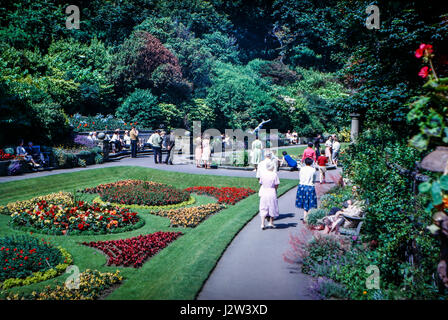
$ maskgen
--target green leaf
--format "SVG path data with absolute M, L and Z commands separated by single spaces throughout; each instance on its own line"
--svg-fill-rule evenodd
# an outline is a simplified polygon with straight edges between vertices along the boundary
M 442 202 L 442 191 L 440 187 L 440 183 L 438 182 L 434 182 L 432 185 L 431 191 L 433 199 L 433 204 L 436 205 L 440 205 Z
M 428 140 L 426 136 L 422 134 L 419 134 L 415 136 L 410 140 L 410 144 L 419 150 L 425 150 L 427 147 L 429 141 Z
M 439 183 L 440 181 L 440 188 L 443 190 L 448 190 L 448 175 L 444 175 L 440 178 Z
M 418 188 L 420 193 L 426 193 L 430 191 L 431 189 L 431 183 L 429 182 L 424 182 L 420 184 L 419 184 Z

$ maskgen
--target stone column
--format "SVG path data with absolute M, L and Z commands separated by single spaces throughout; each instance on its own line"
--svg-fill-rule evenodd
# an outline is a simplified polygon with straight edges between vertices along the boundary
M 360 114 L 356 113 L 351 113 L 350 115 L 352 119 L 351 122 L 351 142 L 354 142 L 359 133 L 359 120 Z

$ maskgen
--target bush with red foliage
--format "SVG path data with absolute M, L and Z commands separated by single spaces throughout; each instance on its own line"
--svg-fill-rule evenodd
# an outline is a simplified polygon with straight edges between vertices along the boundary
M 177 57 L 169 50 L 159 40 L 149 33 L 145 31 L 136 31 L 120 46 L 119 50 L 115 56 L 111 73 L 111 77 L 116 86 L 121 89 L 127 91 L 137 87 L 148 89 L 161 88 L 168 89 L 168 87 L 183 84 L 182 72 Z
M 126 266 L 124 267 L 132 266 L 135 268 L 141 267 L 146 260 L 157 253 L 164 248 L 170 243 L 183 234 L 180 232 L 162 232 L 160 231 L 155 233 L 146 235 L 140 235 L 136 237 L 126 239 L 91 242 L 84 242 L 83 245 L 95 248 L 101 251 L 108 256 L 108 260 L 107 265 Z
M 219 188 L 211 186 L 196 186 L 185 189 L 185 191 L 193 192 L 199 194 L 207 194 L 217 198 L 219 203 L 235 204 L 237 202 L 249 196 L 256 192 L 249 188 L 245 188 L 225 187 Z

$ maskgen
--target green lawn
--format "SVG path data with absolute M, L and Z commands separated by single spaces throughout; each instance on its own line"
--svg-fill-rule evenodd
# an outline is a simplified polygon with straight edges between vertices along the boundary
M 294 158 L 301 158 L 306 147 L 302 146 L 302 147 L 280 148 L 277 151 L 277 157 L 281 158 L 282 156 L 282 152 L 285 151 Z M 344 150 L 347 146 L 348 148 L 349 143 L 341 143 L 341 150 Z M 324 145 L 321 145 L 321 149 L 324 149 Z
M 195 228 L 169 228 L 169 219 L 149 214 L 147 210 L 137 210 L 147 223 L 142 228 L 125 233 L 99 236 L 58 236 L 36 235 L 65 248 L 73 255 L 75 265 L 82 271 L 88 268 L 103 271 L 113 271 L 119 269 L 124 277 L 123 284 L 109 295 L 107 299 L 194 299 L 216 263 L 237 232 L 258 212 L 258 196 L 255 194 L 231 206 L 210 217 Z M 125 179 L 143 179 L 166 183 L 182 188 L 198 185 L 241 187 L 249 187 L 258 191 L 258 179 L 221 176 L 185 174 L 138 167 L 124 166 L 89 170 L 4 183 L 0 183 L 1 205 L 16 200 L 21 200 L 61 190 L 72 191 L 86 187 L 92 187 L 98 184 Z M 153 233 L 157 231 L 180 231 L 185 234 L 149 260 L 140 269 L 109 267 L 105 266 L 106 257 L 91 248 L 79 244 L 84 241 L 106 240 L 127 238 L 141 234 Z M 31 292 L 49 284 L 62 283 L 69 274 L 65 274 L 51 280 L 23 287 L 10 289 L 15 292 Z M 23 234 L 22 232 L 11 229 L 8 225 L 9 217 L 0 215 L 0 235 Z M 282 179 L 279 189 L 279 194 L 283 194 L 297 184 L 296 180 Z M 207 196 L 195 196 L 197 200 L 196 205 L 217 201 Z M 83 195 L 89 199 L 94 195 Z

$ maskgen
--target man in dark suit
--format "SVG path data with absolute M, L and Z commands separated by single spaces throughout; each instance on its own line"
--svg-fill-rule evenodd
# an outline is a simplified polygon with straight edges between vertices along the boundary
M 165 162 L 165 164 L 168 164 L 173 165 L 174 151 L 175 141 L 175 137 L 172 131 L 171 133 L 166 135 L 166 147 L 168 151 Z

